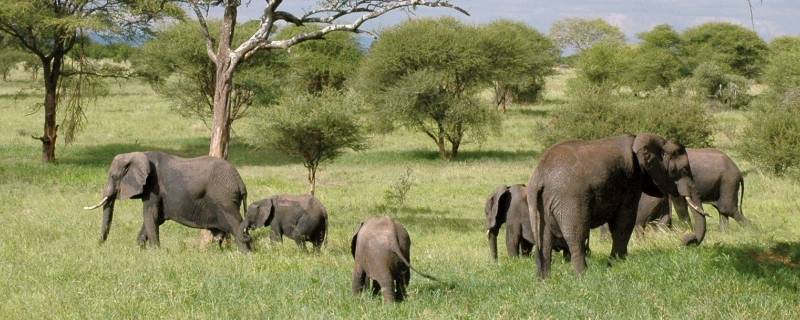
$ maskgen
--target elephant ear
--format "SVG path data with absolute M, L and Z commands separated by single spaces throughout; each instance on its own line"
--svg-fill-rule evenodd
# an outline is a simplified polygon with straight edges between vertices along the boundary
M 640 134 L 635 137 L 632 148 L 636 162 L 641 169 L 643 177 L 642 180 L 642 191 L 651 196 L 656 197 L 663 197 L 668 184 L 670 183 L 664 161 L 664 152 L 663 147 L 666 141 L 662 138 L 656 135 L 650 134 Z
M 124 174 L 119 184 L 119 192 L 117 198 L 122 199 L 129 199 L 141 195 L 145 184 L 150 173 L 150 164 L 146 155 L 141 152 L 135 152 L 120 156 L 114 160 L 122 162 L 120 167 L 124 169 Z
M 508 209 L 510 202 L 510 194 L 508 186 L 498 186 L 494 193 L 487 201 L 486 209 L 487 221 L 487 229 L 495 228 L 505 223 Z
M 351 241 L 351 246 L 350 244 L 351 249 L 351 253 L 354 258 L 355 258 L 355 253 L 357 240 L 358 234 L 364 223 L 362 220 L 356 228 L 352 236 Z

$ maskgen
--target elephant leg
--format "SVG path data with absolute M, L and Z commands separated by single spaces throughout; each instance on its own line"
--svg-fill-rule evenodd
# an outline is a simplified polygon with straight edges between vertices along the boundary
M 644 238 L 644 232 L 645 234 L 644 226 L 640 225 L 635 225 L 634 228 L 634 230 L 637 236 L 637 239 L 641 239 Z
M 521 234 L 521 229 L 519 233 L 514 230 L 521 227 L 510 224 L 507 224 L 506 229 L 506 242 L 508 254 L 509 257 L 515 257 L 519 256 L 519 250 Z
M 227 232 L 233 234 L 238 246 L 239 251 L 246 253 L 251 251 L 251 242 L 252 240 L 249 234 L 241 227 L 242 221 L 237 208 L 227 208 L 223 207 L 216 211 L 221 213 L 229 230 L 222 230 Z
M 224 248 L 223 247 L 224 241 L 225 241 L 227 237 L 227 233 L 217 229 L 212 229 L 210 230 L 213 236 L 213 240 L 217 242 L 220 249 Z
M 381 276 L 376 280 L 379 285 L 379 289 L 382 294 L 384 301 L 384 303 L 389 304 L 395 302 L 395 292 L 394 283 L 393 279 L 389 273 Z
M 499 231 L 499 227 L 495 228 L 494 228 L 487 230 L 487 234 L 490 251 L 490 255 L 495 262 L 497 259 L 497 238 Z
M 564 253 L 570 256 L 569 260 L 575 271 L 578 275 L 582 275 L 586 269 L 586 249 L 585 245 L 588 234 L 588 224 L 577 224 L 566 230 L 562 230 L 565 244 Z
M 147 242 L 150 247 L 160 247 L 159 230 L 157 223 L 158 215 L 158 199 L 154 197 L 150 196 L 143 200 L 143 226 L 146 234 Z
M 629 203 L 623 203 L 622 208 L 613 221 L 609 221 L 609 228 L 611 232 L 612 241 L 611 259 L 624 259 L 627 255 L 627 247 L 635 225 L 635 211 L 637 207 L 636 201 L 633 201 L 632 205 Z
M 141 248 L 145 248 L 147 239 L 145 227 L 144 223 L 143 223 L 138 234 L 137 239 L 137 243 Z
M 353 270 L 352 279 L 352 291 L 353 295 L 357 295 L 361 293 L 366 285 L 367 281 L 366 273 L 360 265 L 357 262 Z
M 395 295 L 395 300 L 399 302 L 404 300 L 406 293 L 406 287 L 407 283 L 405 275 L 411 272 L 407 267 L 403 267 L 394 275 Z
M 659 228 L 663 231 L 666 231 L 672 228 L 671 214 L 665 214 L 659 218 L 656 223 Z
M 536 261 L 538 272 L 539 277 L 542 279 L 546 278 L 549 274 L 551 266 L 552 252 L 554 239 L 549 225 L 546 223 L 543 229 L 542 240 L 541 248 L 537 248 L 540 254 L 537 254 Z
M 382 286 L 380 284 L 377 280 L 373 279 L 372 280 L 372 295 L 378 295 L 381 291 Z

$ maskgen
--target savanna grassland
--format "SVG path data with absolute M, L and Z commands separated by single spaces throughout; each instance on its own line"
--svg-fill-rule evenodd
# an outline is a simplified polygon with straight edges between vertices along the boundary
M 730 234 L 718 232 L 718 214 L 709 206 L 709 232 L 704 244 L 695 248 L 680 248 L 681 226 L 672 232 L 649 232 L 644 239 L 632 238 L 628 260 L 607 265 L 610 243 L 593 233 L 588 271 L 581 279 L 575 276 L 569 263 L 555 262 L 550 280 L 535 280 L 532 259 L 509 259 L 502 248 L 498 264 L 490 260 L 486 243 L 483 214 L 484 200 L 498 184 L 526 182 L 536 160 L 545 147 L 537 132 L 552 110 L 563 104 L 563 74 L 549 79 L 545 103 L 528 106 L 512 106 L 505 115 L 501 133 L 481 143 L 465 145 L 458 161 L 440 161 L 433 144 L 424 134 L 402 130 L 372 138 L 370 150 L 348 153 L 319 172 L 317 195 L 330 211 L 331 223 L 328 245 L 318 254 L 302 252 L 291 241 L 270 245 L 265 228 L 254 232 L 256 253 L 241 255 L 234 246 L 200 248 L 197 231 L 169 221 L 161 227 L 161 249 L 141 250 L 134 241 L 142 220 L 140 201 L 119 201 L 107 243 L 98 246 L 101 211 L 84 211 L 81 207 L 98 202 L 110 160 L 118 153 L 158 149 L 187 157 L 207 154 L 208 129 L 201 122 L 180 117 L 145 84 L 134 80 L 112 84 L 110 96 L 98 99 L 86 112 L 87 126 L 72 145 L 58 144 L 56 165 L 40 163 L 40 144 L 29 137 L 40 130 L 42 113 L 32 107 L 42 99 L 40 93 L 17 94 L 32 85 L 21 71 L 0 84 L 0 317 L 7 319 L 88 318 L 192 318 L 442 318 L 562 318 L 795 319 L 800 317 L 800 184 L 759 172 L 735 153 L 733 141 L 745 126 L 746 114 L 740 111 L 716 113 L 715 145 L 731 154 L 746 174 L 745 214 L 759 226 L 753 231 L 732 223 Z M 412 275 L 407 302 L 386 307 L 378 296 L 351 296 L 350 283 L 353 261 L 349 251 L 350 235 L 359 220 L 382 213 L 383 192 L 410 167 L 414 184 L 403 209 L 392 214 L 409 229 L 412 239 L 412 264 L 445 280 L 441 284 Z M 243 128 L 232 144 L 230 161 L 238 168 L 249 190 L 249 203 L 274 193 L 300 193 L 308 190 L 301 162 L 245 142 Z

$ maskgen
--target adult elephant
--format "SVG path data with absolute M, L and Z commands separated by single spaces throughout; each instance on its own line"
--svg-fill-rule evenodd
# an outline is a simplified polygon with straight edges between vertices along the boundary
M 742 214 L 741 206 L 744 195 L 744 182 L 742 174 L 738 167 L 728 155 L 716 149 L 694 149 L 688 148 L 687 153 L 695 183 L 695 187 L 702 202 L 712 204 L 720 214 L 720 229 L 725 233 L 728 229 L 728 217 L 732 218 L 745 227 L 753 224 Z M 684 221 L 689 221 L 687 205 L 685 199 L 678 197 L 669 197 L 679 218 Z
M 590 141 L 572 141 L 556 144 L 544 152 L 530 179 L 527 190 L 532 228 L 536 245 L 535 254 L 538 276 L 543 279 L 548 276 L 554 239 L 564 239 L 571 253 L 571 262 L 577 274 L 582 274 L 586 269 L 585 252 L 585 243 L 591 229 L 608 222 L 612 238 L 611 257 L 623 259 L 627 254 L 627 246 L 636 221 L 636 212 L 641 192 L 656 196 L 668 194 L 687 198 L 694 209 L 694 233 L 683 237 L 683 244 L 700 244 L 706 233 L 705 215 L 700 204 L 700 198 L 695 188 L 685 147 L 653 134 L 640 134 L 636 136 L 625 135 Z
M 103 191 L 103 198 L 99 204 L 84 209 L 94 209 L 103 206 L 103 219 L 100 240 L 102 244 L 107 238 L 113 216 L 115 200 L 141 199 L 143 203 L 143 223 L 137 240 L 140 246 L 148 244 L 157 248 L 160 244 L 158 227 L 166 220 L 171 220 L 193 228 L 210 229 L 217 239 L 222 239 L 228 234 L 233 234 L 241 251 L 249 253 L 251 239 L 242 225 L 242 218 L 239 212 L 240 206 L 244 212 L 247 190 L 237 170 L 227 161 L 207 156 L 187 159 L 160 152 L 133 152 L 115 156 L 108 171 L 107 182 Z

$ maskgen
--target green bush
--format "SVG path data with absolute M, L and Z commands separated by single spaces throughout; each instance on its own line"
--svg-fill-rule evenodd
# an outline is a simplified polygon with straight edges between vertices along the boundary
M 699 97 L 705 100 L 711 109 L 741 109 L 749 105 L 752 99 L 748 92 L 750 85 L 750 81 L 742 76 L 726 72 L 726 68 L 713 63 L 702 63 L 694 71 L 693 75 L 689 78 L 674 84 L 673 88 L 678 93 L 686 95 Z
M 760 74 L 768 53 L 768 48 L 765 42 L 753 31 L 738 25 L 722 22 L 712 22 L 688 29 L 683 34 L 683 42 L 691 65 L 697 66 L 705 62 L 712 62 L 730 69 L 731 73 L 737 74 L 752 79 Z
M 800 87 L 800 56 L 800 37 L 782 37 L 774 39 L 770 46 L 770 54 L 768 60 L 768 64 L 764 71 L 764 83 L 768 85 L 770 90 L 779 95 L 783 95 Z
M 616 88 L 623 84 L 625 75 L 629 72 L 632 54 L 630 47 L 623 43 L 615 42 L 600 42 L 590 48 L 583 51 L 578 58 L 577 63 L 577 75 L 580 81 L 585 81 L 592 85 Z
M 743 133 L 739 147 L 743 156 L 753 162 L 755 166 L 772 173 L 779 175 L 795 172 L 800 168 L 800 90 L 780 96 L 773 94 L 760 97 L 754 105 L 753 112 L 749 118 L 750 123 Z
M 634 134 L 646 132 L 658 134 L 664 137 L 691 147 L 706 147 L 711 145 L 714 124 L 713 119 L 704 106 L 695 99 L 670 95 L 664 92 L 656 92 L 644 98 L 639 98 L 616 94 L 606 87 L 587 86 L 571 88 L 572 101 L 554 112 L 553 118 L 545 125 L 545 141 L 549 144 L 572 139 L 585 140 L 596 139 L 626 133 Z

